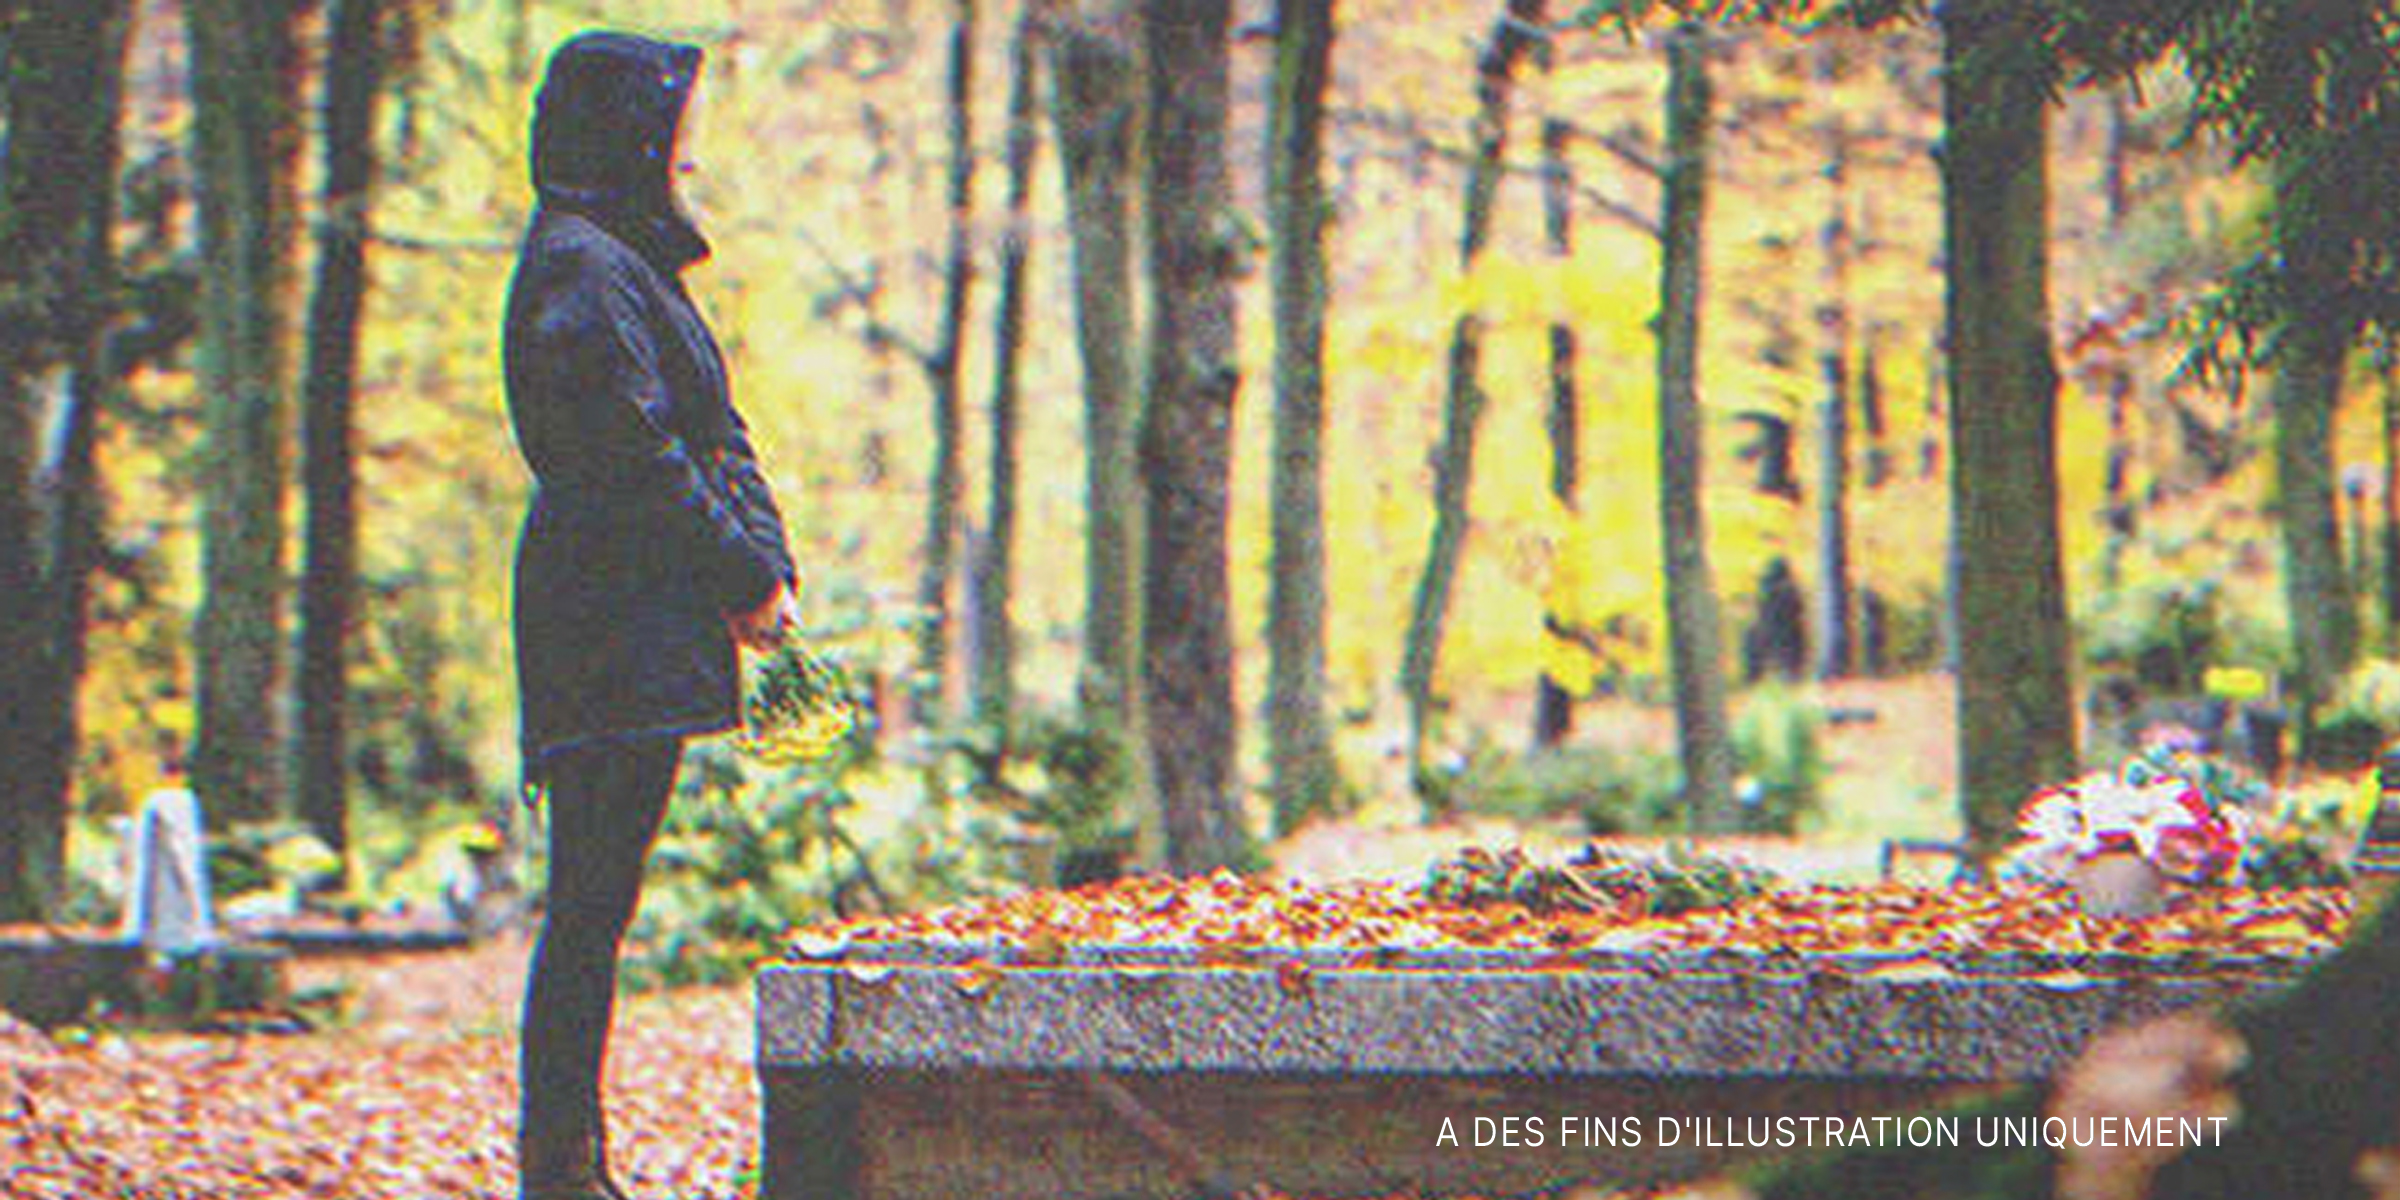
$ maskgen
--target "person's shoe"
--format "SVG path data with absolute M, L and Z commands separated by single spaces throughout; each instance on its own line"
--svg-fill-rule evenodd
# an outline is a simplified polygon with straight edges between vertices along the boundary
M 596 1136 L 582 1135 L 553 1144 L 541 1139 L 528 1140 L 519 1146 L 520 1200 L 629 1200 L 607 1173 L 601 1142 Z
M 521 1200 L 628 1200 L 627 1196 L 609 1179 L 604 1176 L 594 1180 L 572 1184 L 544 1184 L 522 1190 L 520 1194 Z
M 542 1178 L 522 1184 L 519 1200 L 628 1200 L 627 1196 L 604 1172 L 587 1172 L 576 1178 Z

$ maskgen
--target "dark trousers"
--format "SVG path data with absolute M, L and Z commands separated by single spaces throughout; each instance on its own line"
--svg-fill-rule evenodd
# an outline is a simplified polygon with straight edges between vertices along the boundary
M 681 738 L 663 736 L 564 751 L 548 765 L 549 868 L 544 921 L 530 971 L 521 1029 L 520 1175 L 525 1189 L 605 1188 L 605 1133 L 599 1086 L 612 1016 L 619 946 L 638 902 L 645 861 L 667 807 L 682 753 Z

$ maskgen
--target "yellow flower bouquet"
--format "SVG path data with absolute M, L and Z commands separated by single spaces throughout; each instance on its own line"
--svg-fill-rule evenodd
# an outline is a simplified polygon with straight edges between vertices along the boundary
M 743 727 L 736 740 L 736 751 L 762 765 L 781 766 L 821 760 L 833 753 L 858 725 L 860 712 L 852 679 L 838 662 L 825 658 L 793 635 L 773 651 L 758 657 L 749 668 L 742 706 Z

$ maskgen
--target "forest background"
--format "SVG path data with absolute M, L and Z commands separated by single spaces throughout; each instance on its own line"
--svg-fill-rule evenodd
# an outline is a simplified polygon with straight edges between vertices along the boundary
M 920 817 L 878 873 L 943 878 L 950 793 L 996 794 L 1002 817 L 1173 859 L 1144 769 L 1109 774 L 1099 819 L 1067 802 L 1057 751 L 1078 730 L 1119 738 L 1134 694 L 1095 681 L 1091 533 L 1126 509 L 1090 489 L 1089 348 L 1079 343 L 1075 216 L 1061 172 L 1069 39 L 1020 32 L 1074 28 L 1127 53 L 1136 34 L 1124 13 L 932 4 L 895 0 L 280 5 L 201 0 L 261 39 L 218 60 L 269 101 L 247 128 L 267 156 L 243 161 L 239 120 L 212 117 L 182 4 L 144 0 L 119 10 L 121 162 L 104 174 L 116 282 L 105 371 L 77 370 L 20 346 L 10 429 L 27 530 L 91 505 L 70 776 L 74 861 L 11 914 L 56 908 L 108 872 L 105 829 L 197 743 L 203 795 L 230 826 L 307 819 L 377 888 L 440 826 L 517 816 L 507 580 L 528 486 L 500 404 L 498 313 L 527 206 L 525 121 L 545 50 L 580 28 L 620 25 L 702 44 L 710 55 L 693 134 L 703 169 L 683 182 L 716 251 L 692 276 L 791 524 L 819 637 L 878 690 L 884 761 L 764 781 L 822 815 L 843 804 Z M 1271 86 L 1279 33 L 1265 4 L 1235 5 L 1227 24 L 1225 280 L 1236 302 L 1225 543 L 1219 548 L 1239 754 L 1213 768 L 1252 837 L 1414 789 L 1435 817 L 1475 804 L 1617 828 L 1679 828 L 1697 793 L 1663 753 L 1626 766 L 1614 736 L 1673 692 L 1660 476 L 1662 244 L 1671 240 L 1670 34 L 1609 21 L 1527 4 L 1341 5 L 1324 103 L 1323 696 L 1340 785 L 1288 804 L 1268 798 L 1277 333 Z M 1753 24 L 1712 29 L 1696 372 L 1705 539 L 1736 710 L 1792 712 L 1812 739 L 1829 706 L 1775 681 L 1940 674 L 1953 666 L 1950 391 L 1944 321 L 1941 36 L 1924 26 L 1794 31 Z M 2356 723 L 2371 748 L 2400 715 L 2393 671 L 2375 664 L 2298 684 L 2275 503 L 2274 413 L 2238 375 L 2187 371 L 2191 306 L 2270 239 L 2271 183 L 2196 119 L 2185 74 L 2166 66 L 2059 94 L 2047 144 L 2059 532 L 2084 754 L 2121 753 L 2108 722 L 2151 700 L 2204 697 L 2209 666 L 2256 670 L 2265 693 L 2322 692 L 2309 734 Z M 362 266 L 354 380 L 355 608 L 332 619 L 342 729 L 330 777 L 306 761 L 328 695 L 305 669 L 303 434 L 322 410 L 311 304 L 352 249 Z M 2347 355 L 2329 446 L 2344 606 L 2386 647 L 2393 621 L 2391 369 L 2373 345 Z M 212 625 L 206 494 L 227 471 L 258 482 L 246 611 L 212 624 L 253 645 L 249 740 L 273 761 L 213 769 L 201 679 Z M 203 252 L 207 184 L 264 169 L 292 201 L 253 243 L 265 319 L 237 329 Z M 1468 313 L 1479 335 L 1468 391 L 1483 405 L 1471 485 L 1440 501 L 1459 424 L 1458 331 Z M 341 13 L 369 12 L 367 97 L 337 114 Z M 1463 532 L 1446 622 L 1424 637 L 1427 560 L 1446 526 Z M 1530 742 L 1598 748 L 1560 783 L 1500 784 Z M 1145 278 L 1135 252 L 1119 363 L 1176 287 Z M 1914 796 L 1886 833 L 1962 833 L 1956 796 Z M 374 176 L 363 227 L 347 203 L 363 145 Z M 1554 403 L 1557 331 L 1575 347 L 1568 405 Z M 1631 786 L 1636 813 L 1598 811 L 1591 797 Z M 1578 734 L 1560 728 L 1562 698 L 1587 705 Z M 26 173 L 12 106 L 12 196 Z M 225 415 L 228 377 L 255 420 Z M 1131 204 L 1137 234 L 1164 210 Z

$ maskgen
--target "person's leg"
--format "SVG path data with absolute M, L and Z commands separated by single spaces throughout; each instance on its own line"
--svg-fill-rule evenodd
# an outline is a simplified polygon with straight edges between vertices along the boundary
M 521 1025 L 519 1146 L 520 1192 L 526 1198 L 609 1198 L 617 1194 L 607 1178 L 600 1083 L 612 1013 L 619 945 L 639 899 L 644 863 L 665 811 L 681 755 L 681 740 L 664 737 L 568 752 L 551 765 L 548 790 L 550 862 L 543 925 L 531 967 Z

